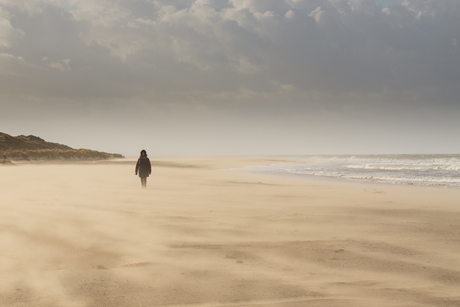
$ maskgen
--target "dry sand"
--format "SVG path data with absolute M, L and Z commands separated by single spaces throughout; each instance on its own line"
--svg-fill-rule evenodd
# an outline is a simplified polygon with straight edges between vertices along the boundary
M 53 164 L 21 164 L 17 166 L 0 166 L 0 306 L 294 306 L 460 306 L 460 190 L 406 186 L 377 185 L 270 176 L 221 170 L 225 168 L 281 162 L 278 158 L 229 158 L 152 159 L 153 171 L 146 189 L 142 189 L 139 178 L 134 175 L 135 160 L 107 163 Z

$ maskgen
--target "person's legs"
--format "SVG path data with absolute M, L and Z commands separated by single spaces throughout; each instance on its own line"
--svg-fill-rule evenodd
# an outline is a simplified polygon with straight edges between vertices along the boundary
M 141 177 L 141 181 L 142 187 L 146 187 L 146 183 L 147 179 L 146 177 Z

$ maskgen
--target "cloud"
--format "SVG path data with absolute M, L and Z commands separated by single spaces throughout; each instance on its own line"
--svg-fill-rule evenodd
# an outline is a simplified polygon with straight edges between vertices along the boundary
M 460 91 L 460 3 L 456 0 L 433 1 L 397 0 L 389 7 L 383 8 L 373 0 L 147 0 L 94 1 L 86 0 L 48 0 L 26 1 L 0 0 L 0 78 L 2 103 L 31 102 L 53 109 L 58 100 L 86 109 L 109 110 L 114 104 L 121 113 L 134 106 L 148 115 L 161 105 L 178 110 L 194 105 L 197 112 L 207 109 L 224 109 L 235 116 L 242 114 L 249 116 L 262 112 L 276 116 L 288 116 L 294 114 L 332 114 L 361 109 L 373 112 L 377 106 L 386 109 L 405 107 L 458 110 Z M 91 111 L 80 111 L 84 115 Z
M 2 51 L 24 59 L 34 70 L 42 70 L 51 84 L 60 85 L 62 78 L 68 81 L 69 95 L 79 95 L 89 84 L 100 84 L 98 91 L 89 87 L 87 95 L 111 96 L 110 91 L 124 87 L 126 97 L 141 91 L 148 95 L 184 94 L 183 99 L 192 92 L 209 93 L 233 93 L 237 95 L 248 90 L 264 94 L 278 91 L 276 84 L 285 84 L 308 97 L 313 93 L 325 96 L 351 95 L 365 99 L 371 95 L 391 95 L 404 99 L 410 91 L 414 97 L 424 97 L 427 88 L 452 100 L 458 93 L 455 85 L 459 79 L 459 51 L 457 47 L 460 9 L 457 1 L 405 1 L 383 10 L 373 0 L 335 1 L 290 1 L 244 0 L 222 1 L 212 0 L 188 1 L 35 1 L 33 5 L 2 0 L 0 21 L 4 26 L 0 36 L 0 44 Z M 59 91 L 50 86 L 47 91 L 49 96 L 59 95 Z M 22 85 L 27 92 L 33 85 L 27 83 Z M 67 76 L 49 70 L 67 71 Z
M 70 60 L 68 59 L 58 60 L 60 61 L 54 62 L 49 62 L 48 58 L 46 57 L 45 57 L 41 60 L 46 63 L 46 65 L 52 68 L 62 70 L 70 70 Z
M 9 20 L 11 17 L 9 13 L 0 7 L 0 47 L 10 47 L 15 43 L 16 43 L 23 33 L 22 31 L 14 29 L 11 24 Z

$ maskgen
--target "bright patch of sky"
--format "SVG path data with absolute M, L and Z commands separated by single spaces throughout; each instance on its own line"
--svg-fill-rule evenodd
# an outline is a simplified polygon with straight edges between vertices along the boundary
M 392 0 L 376 0 L 376 2 L 382 6 L 384 8 L 392 6 L 394 3 L 394 1 Z

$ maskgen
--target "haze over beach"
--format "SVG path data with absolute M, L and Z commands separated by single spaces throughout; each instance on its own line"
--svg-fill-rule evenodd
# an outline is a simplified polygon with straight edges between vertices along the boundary
M 245 307 L 460 306 L 460 72 L 460 1 L 454 0 L 71 0 L 0 0 L 0 307 L 130 307 L 134 306 Z
M 25 1 L 1 0 L 0 5 L 0 114 L 1 130 L 12 135 L 34 135 L 75 148 L 87 148 L 135 157 L 143 147 L 156 155 L 335 154 L 459 153 L 460 105 L 460 7 L 458 0 L 427 1 L 405 0 L 385 1 L 361 0 L 313 1 L 221 0 L 115 1 L 51 0 Z

